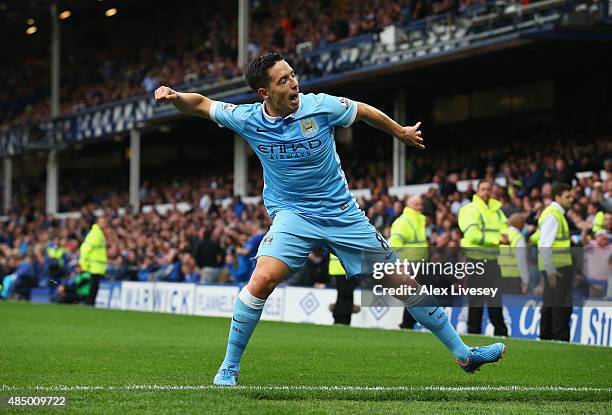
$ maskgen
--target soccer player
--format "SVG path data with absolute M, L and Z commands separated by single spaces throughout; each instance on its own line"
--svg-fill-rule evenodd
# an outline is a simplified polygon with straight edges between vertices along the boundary
M 240 292 L 234 308 L 225 358 L 214 378 L 214 385 L 237 385 L 242 355 L 262 313 L 267 298 L 288 273 L 302 267 L 311 251 L 317 246 L 325 246 L 339 258 L 349 277 L 355 277 L 366 272 L 361 265 L 361 255 L 365 251 L 378 253 L 391 260 L 396 258 L 388 244 L 369 222 L 350 192 L 335 148 L 334 127 L 348 127 L 357 121 L 363 121 L 411 146 L 424 149 L 419 122 L 412 126 L 401 126 L 379 110 L 367 104 L 325 94 L 301 94 L 294 71 L 279 53 L 267 53 L 249 63 L 245 76 L 247 83 L 263 99 L 263 103 L 239 105 L 215 101 L 196 93 L 179 93 L 164 85 L 154 91 L 157 102 L 171 102 L 179 112 L 209 119 L 240 134 L 249 144 L 262 163 L 264 174 L 263 200 L 273 223 L 259 247 L 256 266 L 250 281 Z M 478 348 L 470 348 L 464 344 L 452 326 L 446 314 L 433 297 L 410 296 L 402 302 L 418 322 L 430 330 L 450 351 L 464 370 L 472 372 L 485 363 L 498 361 L 506 347 L 500 343 Z

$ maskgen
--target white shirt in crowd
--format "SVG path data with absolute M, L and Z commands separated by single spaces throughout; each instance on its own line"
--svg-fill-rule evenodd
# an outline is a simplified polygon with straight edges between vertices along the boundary
M 524 284 L 528 284 L 529 282 L 528 254 L 527 249 L 527 245 L 524 237 L 522 235 L 516 246 L 515 255 L 517 263 L 517 266 L 519 270 L 521 279 Z M 519 233 L 521 233 L 520 230 L 512 226 L 509 226 L 509 229 Z
M 556 236 L 558 229 L 560 225 L 555 216 L 551 214 L 551 215 L 547 217 L 542 225 L 540 232 L 541 232 L 539 242 L 539 248 L 551 248 Z M 553 261 L 553 253 L 551 249 L 541 249 L 541 254 L 545 270 L 548 275 L 556 273 L 557 271 L 554 266 Z M 563 215 L 565 214 L 565 210 L 556 202 L 554 201 L 550 204 Z
M 202 196 L 199 202 L 199 208 L 204 211 L 207 212 L 210 210 L 212 202 L 211 198 L 206 194 Z

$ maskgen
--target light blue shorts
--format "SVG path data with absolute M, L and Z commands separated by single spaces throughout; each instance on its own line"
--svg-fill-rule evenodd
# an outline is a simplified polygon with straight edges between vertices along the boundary
M 397 257 L 384 238 L 369 222 L 361 210 L 352 208 L 352 212 L 345 212 L 341 218 L 336 219 L 310 218 L 288 210 L 279 211 L 274 218 L 272 226 L 261 242 L 256 258 L 263 256 L 269 256 L 283 261 L 293 273 L 298 270 L 306 263 L 309 253 L 317 247 L 324 247 L 337 256 L 349 277 L 370 273 L 374 262 L 387 262 L 394 261 Z

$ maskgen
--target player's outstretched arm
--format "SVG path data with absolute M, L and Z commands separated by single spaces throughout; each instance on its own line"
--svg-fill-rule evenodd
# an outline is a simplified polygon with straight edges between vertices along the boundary
M 378 109 L 367 104 L 357 102 L 357 110 L 356 121 L 362 120 L 370 125 L 395 137 L 404 143 L 424 150 L 423 140 L 419 128 L 422 122 L 418 122 L 413 126 L 402 126 Z
M 198 93 L 181 93 L 165 86 L 161 86 L 155 90 L 154 97 L 157 102 L 171 102 L 177 110 L 188 115 L 199 116 L 207 119 L 211 119 L 210 114 L 210 110 L 212 101 L 208 98 Z

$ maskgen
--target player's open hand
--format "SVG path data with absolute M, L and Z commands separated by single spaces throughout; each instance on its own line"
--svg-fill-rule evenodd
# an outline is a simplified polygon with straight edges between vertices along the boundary
M 421 149 L 425 148 L 421 134 L 420 128 L 421 122 L 417 122 L 414 126 L 408 126 L 402 127 L 401 133 L 396 137 L 405 144 Z
M 159 102 L 170 101 L 174 101 L 178 99 L 178 93 L 172 89 L 168 87 L 164 86 L 160 86 L 155 90 L 154 95 L 155 99 L 159 104 Z

